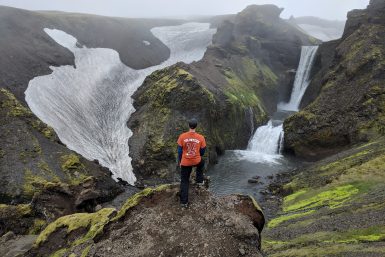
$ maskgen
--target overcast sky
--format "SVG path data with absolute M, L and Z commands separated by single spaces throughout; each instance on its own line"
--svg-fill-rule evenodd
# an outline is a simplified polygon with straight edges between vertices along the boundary
M 210 15 L 236 13 L 240 11 L 248 5 L 253 4 L 259 4 L 272 3 L 286 9 L 281 16 L 285 18 L 291 15 L 297 16 L 317 16 L 323 18 L 345 20 L 347 12 L 352 9 L 364 9 L 368 4 L 370 0 L 0 0 L 0 5 L 12 6 L 32 10 L 58 10 L 74 12 L 90 13 L 111 16 L 134 17 L 180 17 L 196 15 Z

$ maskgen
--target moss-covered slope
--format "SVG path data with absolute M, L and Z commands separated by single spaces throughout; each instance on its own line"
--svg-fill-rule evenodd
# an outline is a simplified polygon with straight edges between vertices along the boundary
M 109 199 L 122 190 L 110 177 L 110 173 L 97 165 L 82 158 L 61 145 L 54 131 L 35 117 L 30 110 L 23 106 L 8 90 L 0 88 L 0 203 L 5 205 L 1 208 L 0 223 L 0 235 L 9 230 L 19 233 L 27 233 L 29 224 L 32 228 L 35 221 L 40 219 L 51 221 L 59 216 L 71 213 L 90 204 L 91 206 L 97 202 Z M 30 212 L 18 215 L 19 211 L 12 214 L 12 210 L 23 205 L 13 206 L 9 204 L 28 204 Z
M 383 199 L 385 199 L 385 140 L 381 139 L 377 142 L 361 145 L 312 165 L 295 176 L 292 181 L 284 186 L 284 191 L 288 193 L 284 199 L 281 210 L 276 217 L 268 222 L 267 230 L 264 238 L 263 247 L 269 256 L 385 256 L 385 207 Z
M 285 131 L 285 144 L 288 149 L 294 151 L 296 155 L 313 158 L 320 158 L 333 153 L 355 143 L 370 140 L 384 135 L 385 91 L 385 39 L 385 3 L 381 1 L 372 1 L 367 10 L 355 10 L 349 13 L 346 29 L 343 37 L 340 41 L 329 43 L 327 50 L 332 52 L 322 54 L 324 64 L 328 67 L 322 67 L 310 86 L 314 98 L 314 92 L 320 91 L 318 97 L 300 112 L 286 120 L 284 125 Z
M 279 18 L 281 9 L 272 5 L 264 6 L 250 6 L 229 21 L 225 21 L 219 26 L 212 43 L 201 61 L 188 65 L 180 63 L 168 68 L 154 73 L 146 79 L 143 85 L 134 96 L 136 112 L 132 116 L 128 124 L 134 133 L 130 140 L 130 154 L 133 159 L 134 170 L 139 177 L 160 177 L 170 181 L 175 167 L 176 151 L 176 142 L 179 134 L 187 129 L 187 120 L 195 116 L 199 121 L 199 131 L 206 136 L 208 143 L 208 158 L 210 163 L 215 163 L 217 156 L 227 149 L 240 149 L 245 147 L 256 126 L 263 124 L 274 111 L 279 100 L 281 91 L 290 91 L 289 84 L 293 74 L 287 71 L 295 69 L 298 63 L 301 46 L 312 42 L 309 37 Z

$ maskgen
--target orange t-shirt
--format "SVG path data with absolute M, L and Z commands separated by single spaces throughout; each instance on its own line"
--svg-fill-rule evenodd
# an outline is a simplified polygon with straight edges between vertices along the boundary
M 182 166 L 193 166 L 197 165 L 201 162 L 200 149 L 206 147 L 206 143 L 205 138 L 201 135 L 195 132 L 187 132 L 180 135 L 178 141 L 177 140 L 178 145 L 182 147 L 183 151 L 181 163 Z

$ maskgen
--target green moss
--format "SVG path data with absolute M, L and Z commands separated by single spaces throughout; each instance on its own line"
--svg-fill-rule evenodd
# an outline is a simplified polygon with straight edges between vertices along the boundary
M 339 206 L 350 199 L 351 197 L 359 192 L 359 189 L 352 185 L 343 185 L 345 186 L 340 186 L 323 191 L 320 192 L 315 195 L 309 194 L 310 195 L 303 194 L 303 199 L 296 201 L 289 205 L 284 205 L 283 209 L 285 212 L 292 211 L 297 211 L 305 209 L 309 209 L 322 206 L 329 206 L 329 208 L 335 208 Z
M 207 89 L 206 88 L 202 88 L 202 90 L 206 95 L 210 103 L 211 104 L 215 104 L 216 102 L 214 94 Z
M 46 225 L 48 223 L 44 220 L 40 219 L 36 219 L 35 218 L 34 223 L 30 228 L 28 234 L 31 235 L 35 235 L 39 234 Z
M 171 185 L 163 185 L 156 188 L 147 188 L 129 198 L 122 207 L 117 214 L 112 220 L 113 221 L 118 220 L 126 215 L 127 212 L 132 208 L 136 206 L 140 203 L 142 199 L 151 195 L 157 192 L 163 191 L 171 187 L 169 186 Z
M 301 218 L 305 216 L 307 216 L 314 213 L 315 211 L 316 210 L 312 210 L 308 211 L 294 214 L 287 215 L 283 215 L 273 219 L 268 223 L 268 227 L 271 228 L 277 227 L 280 224 L 286 221 L 296 219 Z
M 0 149 L 0 158 L 3 158 L 6 154 L 4 150 Z
M 314 257 L 335 256 L 347 256 L 346 253 L 354 253 L 358 256 L 370 256 L 377 253 L 378 256 L 382 256 L 380 254 L 385 252 L 382 248 L 376 247 L 375 246 L 371 247 L 367 245 L 359 244 L 354 245 L 348 244 L 343 244 L 323 245 L 317 244 L 319 245 L 309 245 L 305 246 L 299 245 L 296 247 L 285 249 L 286 245 L 275 245 L 275 253 L 269 254 L 269 257 L 306 257 L 310 256 Z
M 0 204 L 0 217 L 5 218 L 9 218 L 20 219 L 25 217 L 29 217 L 34 213 L 30 204 L 8 205 L 4 204 Z
M 225 71 L 226 79 L 228 83 L 229 87 L 228 88 L 224 93 L 229 99 L 232 104 L 240 104 L 244 107 L 255 106 L 260 105 L 260 101 L 253 90 L 249 87 L 247 87 L 244 83 L 234 72 L 230 71 Z
M 314 120 L 316 117 L 316 115 L 308 111 L 301 111 L 296 114 L 294 115 L 299 116 L 301 117 L 299 118 L 303 118 L 309 121 L 312 120 Z
M 25 116 L 29 116 L 32 114 L 30 110 L 23 106 L 16 98 L 12 93 L 7 90 L 3 88 L 1 88 L 0 91 L 5 97 L 6 95 L 7 100 L 3 101 L 1 105 L 2 107 L 8 110 L 8 115 L 16 117 Z
M 183 79 L 188 81 L 189 80 L 193 80 L 193 76 L 190 73 L 183 69 L 179 68 L 177 70 L 177 75 L 182 77 Z
M 69 154 L 61 157 L 62 164 L 61 167 L 63 171 L 76 170 L 83 167 L 83 165 L 80 161 L 80 159 L 78 155 L 74 154 Z
M 33 120 L 32 120 L 30 124 L 32 125 L 32 127 L 39 131 L 41 133 L 48 139 L 52 140 L 54 137 L 55 133 L 52 127 L 49 126 L 45 124 L 41 121 L 37 119 Z
M 68 249 L 64 248 L 62 249 L 61 249 L 50 255 L 50 257 L 62 257 L 67 253 Z
M 300 190 L 292 194 L 287 196 L 284 198 L 284 202 L 287 204 L 289 202 L 290 202 L 294 200 L 299 196 L 307 192 L 305 189 L 301 189 L 303 190 Z
M 116 210 L 112 208 L 107 209 L 103 209 L 95 213 L 79 213 L 67 216 L 62 217 L 47 226 L 44 231 L 40 234 L 35 243 L 36 246 L 38 246 L 45 242 L 51 234 L 61 228 L 67 228 L 67 234 L 80 228 L 84 228 L 88 229 L 87 234 L 83 237 L 73 242 L 73 246 L 79 245 L 93 238 L 101 233 L 106 223 L 110 222 L 110 217 Z
M 91 249 L 91 245 L 87 246 L 82 252 L 81 257 L 87 257 Z
M 24 179 L 23 190 L 25 194 L 29 196 L 33 196 L 36 192 L 37 193 L 41 192 L 44 187 L 49 183 L 50 183 L 46 178 L 39 176 L 35 175 L 31 170 L 27 169 L 26 168 L 24 175 Z

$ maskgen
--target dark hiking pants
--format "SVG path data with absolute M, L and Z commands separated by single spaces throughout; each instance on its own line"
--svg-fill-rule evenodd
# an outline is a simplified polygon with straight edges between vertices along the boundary
M 180 195 L 180 202 L 183 204 L 188 204 L 189 181 L 192 170 L 193 167 L 197 167 L 196 172 L 196 183 L 202 183 L 204 179 L 203 172 L 205 162 L 204 162 L 203 158 L 200 163 L 198 165 L 194 166 L 181 166 L 181 174 Z

